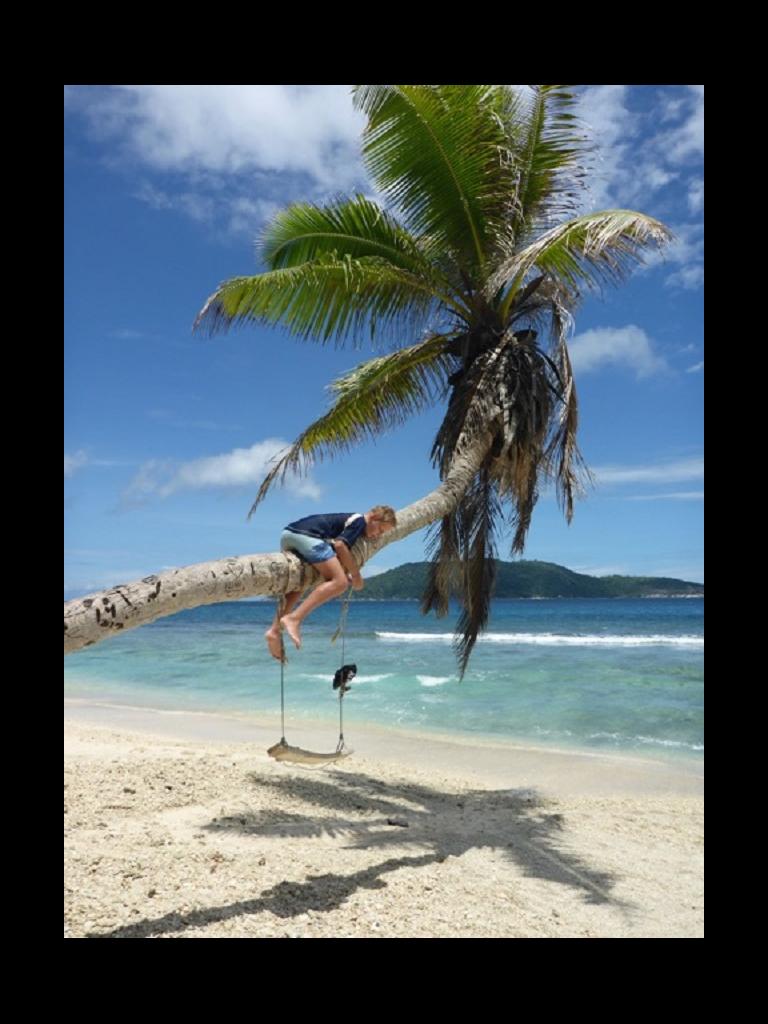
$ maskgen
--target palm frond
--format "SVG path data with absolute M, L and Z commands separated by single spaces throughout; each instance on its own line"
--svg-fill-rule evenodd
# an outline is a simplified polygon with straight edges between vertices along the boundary
M 464 371 L 449 378 L 454 384 L 446 415 L 438 431 L 432 450 L 433 462 L 440 467 L 441 477 L 448 472 L 460 437 L 474 437 L 490 428 L 494 434 L 490 472 L 501 499 L 509 506 L 509 524 L 514 528 L 512 553 L 522 553 L 542 481 L 553 481 L 567 518 L 572 517 L 574 495 L 583 493 L 590 477 L 576 443 L 577 410 L 576 393 L 566 345 L 567 311 L 561 306 L 556 308 L 554 349 L 551 358 L 535 344 L 535 331 L 510 332 L 494 347 L 476 358 Z
M 480 85 L 370 85 L 353 87 L 353 104 L 367 115 L 368 122 L 363 134 L 363 154 L 370 176 L 392 206 L 400 212 L 410 232 L 432 239 L 432 254 L 451 249 L 460 265 L 483 278 L 489 247 L 506 222 L 514 186 L 514 169 L 508 156 L 508 137 L 498 111 L 507 98 L 498 94 L 504 87 Z
M 572 521 L 574 510 L 574 496 L 584 496 L 587 486 L 594 485 L 594 477 L 585 462 L 577 444 L 578 414 L 578 403 L 572 368 L 567 346 L 567 336 L 574 323 L 569 311 L 558 302 L 554 302 L 552 312 L 552 334 L 557 364 L 554 368 L 561 391 L 559 398 L 562 403 L 558 425 L 545 452 L 546 470 L 555 483 L 557 499 L 568 523 Z
M 516 190 L 517 205 L 516 214 L 510 225 L 512 235 L 518 242 L 540 226 L 574 215 L 583 201 L 586 172 L 581 160 L 592 148 L 586 128 L 573 112 L 577 97 L 565 85 L 540 85 L 534 87 L 533 97 L 527 110 L 522 116 L 523 127 L 519 153 L 519 177 Z
M 304 473 L 312 461 L 347 450 L 360 441 L 374 438 L 435 402 L 446 389 L 449 362 L 444 353 L 446 338 L 440 334 L 415 345 L 365 362 L 332 383 L 328 388 L 336 398 L 331 407 L 320 419 L 312 423 L 278 459 L 262 483 L 248 516 L 252 515 L 278 477 L 283 480 L 287 472 Z
M 643 251 L 652 244 L 661 247 L 673 239 L 672 232 L 659 221 L 634 211 L 620 210 L 605 210 L 578 217 L 546 232 L 533 242 L 501 263 L 488 282 L 487 293 L 493 295 L 501 288 L 509 287 L 502 306 L 502 318 L 506 317 L 525 279 L 532 273 L 547 274 L 562 288 L 578 294 L 580 284 L 595 288 L 601 280 L 613 284 L 621 282 L 633 267 L 643 262 Z
M 574 294 L 565 295 L 547 275 L 538 275 L 527 283 L 517 294 L 513 303 L 506 316 L 507 325 L 517 330 L 525 328 L 542 334 L 549 326 L 553 301 L 556 297 L 570 308 L 575 308 L 579 298 Z
M 426 551 L 429 564 L 427 582 L 421 600 L 420 611 L 425 614 L 434 609 L 438 618 L 445 617 L 448 613 L 451 594 L 459 590 L 461 581 L 460 568 L 460 553 L 457 529 L 457 513 L 455 509 L 430 527 L 427 534 Z
M 464 677 L 470 657 L 478 636 L 487 624 L 496 575 L 496 555 L 494 533 L 501 511 L 496 486 L 487 465 L 481 469 L 458 509 L 458 532 L 463 555 L 462 562 L 462 609 L 457 622 L 454 649 L 457 655 L 460 679 Z
M 297 266 L 274 270 L 255 276 L 234 278 L 223 283 L 209 298 L 195 320 L 194 329 L 205 326 L 211 334 L 250 322 L 284 327 L 302 339 L 316 338 L 325 343 L 333 337 L 338 346 L 350 337 L 359 345 L 366 327 L 372 339 L 400 338 L 405 333 L 420 333 L 438 314 L 443 305 L 430 282 L 377 256 L 354 258 L 331 252 Z
M 496 574 L 496 555 L 494 533 L 502 513 L 496 484 L 490 474 L 491 458 L 484 463 L 456 508 L 431 529 L 428 548 L 430 563 L 427 583 L 421 601 L 421 611 L 425 614 L 434 608 L 439 618 L 448 613 L 450 595 L 456 594 L 461 602 L 461 612 L 457 622 L 454 645 L 458 661 L 460 679 L 464 676 L 472 650 L 479 634 L 487 623 Z
M 514 342 L 506 347 L 499 369 L 497 387 L 502 413 L 502 427 L 497 438 L 497 460 L 494 468 L 500 495 L 508 497 L 511 505 L 509 516 L 510 524 L 515 527 L 512 544 L 512 553 L 522 553 L 538 493 L 539 473 L 546 468 L 546 440 L 552 419 L 554 406 L 547 365 L 535 344 L 521 344 Z
M 425 256 L 419 243 L 390 213 L 362 194 L 351 197 L 340 196 L 322 206 L 308 202 L 295 203 L 278 212 L 264 228 L 259 247 L 261 257 L 270 270 L 299 266 L 331 252 L 337 252 L 352 258 L 375 257 L 412 274 L 431 286 L 433 292 L 447 306 L 462 314 L 468 312 L 457 299 L 450 280 L 441 276 L 436 265 Z
M 409 233 L 399 225 L 393 216 L 367 197 L 359 194 L 353 197 L 340 196 L 322 205 L 306 202 L 293 203 L 277 213 L 264 227 L 259 247 L 260 255 L 271 270 L 303 264 L 328 251 L 340 251 L 353 257 L 376 256 L 384 258 L 394 265 L 417 272 L 430 270 Z

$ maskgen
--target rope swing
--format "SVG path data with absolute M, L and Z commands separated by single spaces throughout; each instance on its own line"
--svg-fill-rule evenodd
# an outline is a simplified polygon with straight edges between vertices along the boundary
M 267 750 L 268 755 L 277 761 L 307 766 L 321 766 L 339 761 L 351 755 L 352 751 L 345 748 L 343 729 L 343 698 L 349 688 L 346 684 L 346 669 L 357 669 L 353 666 L 344 665 L 346 619 L 352 591 L 349 587 L 342 606 L 339 625 L 331 640 L 333 644 L 340 634 L 342 641 L 341 665 L 335 674 L 333 686 L 339 691 L 339 736 L 335 752 L 328 753 L 314 752 L 288 744 L 285 735 L 285 653 L 282 630 L 280 639 L 281 740 Z M 282 615 L 284 599 L 282 595 L 278 601 L 278 622 Z

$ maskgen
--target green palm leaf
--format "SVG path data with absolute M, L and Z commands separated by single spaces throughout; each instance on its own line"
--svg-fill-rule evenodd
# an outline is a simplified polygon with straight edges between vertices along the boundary
M 235 278 L 223 283 L 207 301 L 195 320 L 194 329 L 206 326 L 211 334 L 248 322 L 283 326 L 302 338 L 319 338 L 323 343 L 334 337 L 338 345 L 351 336 L 358 344 L 366 327 L 372 337 L 402 336 L 402 332 L 419 332 L 440 312 L 441 304 L 430 283 L 413 273 L 376 256 L 354 258 L 333 252 L 297 266 L 274 270 L 256 276 Z
M 456 626 L 454 648 L 458 661 L 460 681 L 465 674 L 471 654 L 479 634 L 487 624 L 496 575 L 496 550 L 494 534 L 501 516 L 501 506 L 496 485 L 485 466 L 478 475 L 457 512 L 459 541 L 463 553 L 462 568 L 462 608 Z
M 495 294 L 500 288 L 507 287 L 501 317 L 506 317 L 527 275 L 533 272 L 546 273 L 565 291 L 578 294 L 580 284 L 596 288 L 601 281 L 613 284 L 621 283 L 631 268 L 643 262 L 642 252 L 650 244 L 661 246 L 674 238 L 672 232 L 659 221 L 634 211 L 620 210 L 607 210 L 588 214 L 569 221 L 546 232 L 530 244 L 502 262 L 488 283 L 487 294 Z
M 510 96 L 498 92 L 508 87 L 482 86 L 369 85 L 353 87 L 354 105 L 369 117 L 363 137 L 363 153 L 367 168 L 378 188 L 403 216 L 406 225 L 414 234 L 431 238 L 431 254 L 451 250 L 465 270 L 478 272 L 482 280 L 489 250 L 506 223 L 514 192 L 515 171 L 509 148 L 509 138 L 498 110 L 510 105 Z
M 540 224 L 575 214 L 583 194 L 582 181 L 586 173 L 580 160 L 591 148 L 585 129 L 573 112 L 575 97 L 566 86 L 541 85 L 535 87 L 532 101 L 521 117 L 523 127 L 519 144 L 519 178 L 516 190 L 516 213 L 510 224 L 512 237 L 519 241 L 527 236 Z
M 417 412 L 434 403 L 445 390 L 450 362 L 445 352 L 446 336 L 438 335 L 410 347 L 365 362 L 332 383 L 329 387 L 336 399 L 326 414 L 309 426 L 280 458 L 264 480 L 249 513 L 249 519 L 277 478 L 283 479 L 288 471 L 304 473 L 310 461 L 348 450 L 355 444 L 365 439 L 374 438 L 389 428 L 400 424 Z
M 264 230 L 260 246 L 261 257 L 271 270 L 298 266 L 335 252 L 340 252 L 351 258 L 376 257 L 422 279 L 440 300 L 460 315 L 466 315 L 467 311 L 452 291 L 452 282 L 439 273 L 436 263 L 425 256 L 417 239 L 402 227 L 392 215 L 364 196 L 358 195 L 352 198 L 339 197 L 324 206 L 308 203 L 295 203 L 277 213 Z

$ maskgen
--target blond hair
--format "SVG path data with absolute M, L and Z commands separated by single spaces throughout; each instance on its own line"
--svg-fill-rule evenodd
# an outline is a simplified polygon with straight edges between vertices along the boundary
M 368 513 L 371 517 L 383 523 L 389 523 L 396 527 L 396 512 L 391 506 L 385 505 L 378 505 L 371 508 Z

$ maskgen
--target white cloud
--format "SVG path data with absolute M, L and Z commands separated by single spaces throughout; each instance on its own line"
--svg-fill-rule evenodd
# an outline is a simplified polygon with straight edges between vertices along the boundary
M 678 287 L 688 290 L 694 290 L 698 288 L 703 284 L 704 278 L 704 268 L 701 264 L 681 268 L 677 271 L 668 276 L 665 280 L 665 286 Z
M 689 208 L 692 213 L 698 213 L 703 209 L 704 199 L 704 181 L 700 178 L 695 178 L 689 183 L 688 196 L 688 204 Z
M 700 155 L 703 150 L 703 94 L 681 86 L 678 94 L 668 91 L 657 93 L 650 114 L 630 107 L 630 92 L 627 86 L 603 85 L 584 88 L 577 105 L 577 113 L 589 127 L 597 148 L 589 161 L 592 198 L 588 209 L 629 207 L 646 199 L 680 177 L 680 164 Z M 677 122 L 672 127 L 659 131 L 656 125 Z
M 171 477 L 173 473 L 173 463 L 169 460 L 160 460 L 155 459 L 144 462 L 122 495 L 122 507 L 137 507 L 143 504 L 158 492 L 162 480 Z
M 591 467 L 600 484 L 647 483 L 675 483 L 703 479 L 704 475 L 704 462 L 701 456 L 644 466 L 609 466 Z
M 669 88 L 656 94 L 650 111 L 640 112 L 630 106 L 630 92 L 626 86 L 593 86 L 582 91 L 576 112 L 590 126 L 597 150 L 588 160 L 590 196 L 582 211 L 615 207 L 648 209 L 648 200 L 680 177 L 685 164 L 700 163 L 703 152 L 703 86 Z M 685 236 L 682 243 L 664 249 L 664 263 L 681 264 L 681 270 L 666 279 L 668 284 L 689 289 L 700 287 L 704 273 L 700 265 L 702 246 L 687 237 L 701 225 L 685 225 L 680 229 L 673 229 Z M 689 213 L 699 215 L 703 208 L 703 177 L 697 176 L 688 181 L 685 199 Z M 649 250 L 648 267 L 657 267 L 662 258 Z
M 200 191 L 196 192 L 191 190 L 176 192 L 163 191 L 148 182 L 144 182 L 133 194 L 135 198 L 147 203 L 155 209 L 171 210 L 182 213 L 197 222 L 216 229 L 220 233 L 251 238 L 257 235 L 265 222 L 272 218 L 284 204 L 265 199 L 254 199 L 247 196 L 216 191 L 207 195 Z
M 155 186 L 147 182 L 143 182 L 138 189 L 134 192 L 134 196 L 155 209 L 171 209 L 174 205 L 174 198 Z
M 105 467 L 112 467 L 128 465 L 131 463 L 112 460 L 93 458 L 86 450 L 82 449 L 74 453 L 70 454 L 64 453 L 64 476 L 69 477 L 84 466 Z
M 241 197 L 229 203 L 229 210 L 228 229 L 232 234 L 253 236 L 260 225 L 269 220 L 278 212 L 281 207 L 280 203 L 264 200 Z
M 71 454 L 64 453 L 64 477 L 70 477 L 78 470 L 88 463 L 88 455 L 83 449 Z
M 360 177 L 359 136 L 366 119 L 352 108 L 349 86 L 340 85 L 128 85 L 80 92 L 78 107 L 86 116 L 94 134 L 105 139 L 117 139 L 124 151 L 154 169 L 186 173 L 241 174 L 254 171 L 306 173 L 323 188 L 343 188 Z
M 569 348 L 574 370 L 581 373 L 593 371 L 608 365 L 626 366 L 635 371 L 638 380 L 669 369 L 665 360 L 654 352 L 651 341 L 643 329 L 635 325 L 628 325 L 620 328 L 596 328 L 576 335 L 570 343 Z
M 642 273 L 661 265 L 679 264 L 679 269 L 668 276 L 664 282 L 666 286 L 676 286 L 688 289 L 698 288 L 704 281 L 704 225 L 700 223 L 674 223 L 669 225 L 675 236 L 674 241 L 662 251 L 654 249 L 644 254 L 644 263 L 637 271 Z
M 668 95 L 661 94 L 659 97 L 660 111 L 660 121 L 665 122 L 678 119 L 684 115 L 685 109 L 686 99 L 683 97 L 674 98 Z
M 580 212 L 609 208 L 638 208 L 647 212 L 649 199 L 681 177 L 681 165 L 701 155 L 694 142 L 698 137 L 695 126 L 703 122 L 703 90 L 681 86 L 677 92 L 659 92 L 649 114 L 630 108 L 630 92 L 626 86 L 593 86 L 582 91 L 576 112 L 590 126 L 597 150 L 588 158 L 590 195 Z M 674 271 L 666 277 L 665 285 L 691 290 L 699 288 L 703 281 L 703 227 L 697 223 L 671 226 L 678 240 L 662 250 L 648 248 L 636 273 L 659 267 L 662 263 Z M 685 194 L 685 200 L 689 213 L 699 215 L 703 207 L 703 177 L 697 176 L 689 180 Z M 673 123 L 672 127 L 660 131 L 656 125 Z M 703 129 L 700 141 L 703 148 Z
M 624 85 L 603 85 L 586 88 L 580 95 L 576 106 L 577 114 L 591 129 L 593 138 L 602 147 L 612 147 L 624 137 L 635 134 L 637 127 L 636 121 L 628 120 L 628 109 L 626 103 L 629 88 Z
M 627 86 L 590 86 L 581 93 L 576 108 L 576 113 L 586 124 L 597 147 L 595 152 L 588 162 L 593 171 L 588 180 L 590 196 L 584 210 L 608 208 L 618 204 L 614 194 L 626 176 L 623 166 L 629 147 L 629 138 L 637 131 L 637 121 L 626 106 Z
M 213 230 L 217 236 L 255 237 L 268 219 L 294 196 L 321 202 L 340 192 L 370 191 L 361 158 L 360 136 L 366 117 L 353 109 L 349 85 L 155 85 L 70 88 L 64 100 L 68 112 L 85 118 L 92 136 L 110 145 L 105 161 L 116 170 L 131 172 L 136 181 L 135 165 L 165 175 L 162 188 L 150 180 L 139 181 L 133 191 L 134 197 L 158 210 L 175 211 Z
M 685 372 L 688 373 L 694 373 L 704 369 L 704 361 L 702 361 L 688 368 Z
M 288 447 L 288 441 L 271 438 L 247 448 L 239 448 L 227 453 L 198 459 L 179 464 L 168 460 L 149 460 L 142 465 L 123 495 L 122 507 L 136 507 L 155 497 L 164 498 L 183 490 L 234 488 L 260 484 L 270 468 L 273 458 Z M 289 474 L 285 482 L 287 489 L 295 495 L 315 499 L 321 495 L 320 487 L 309 477 Z
M 704 86 L 690 86 L 684 95 L 686 101 L 683 106 L 684 118 L 681 123 L 657 136 L 655 142 L 659 149 L 664 151 L 667 160 L 675 165 L 702 158 L 704 149 Z

